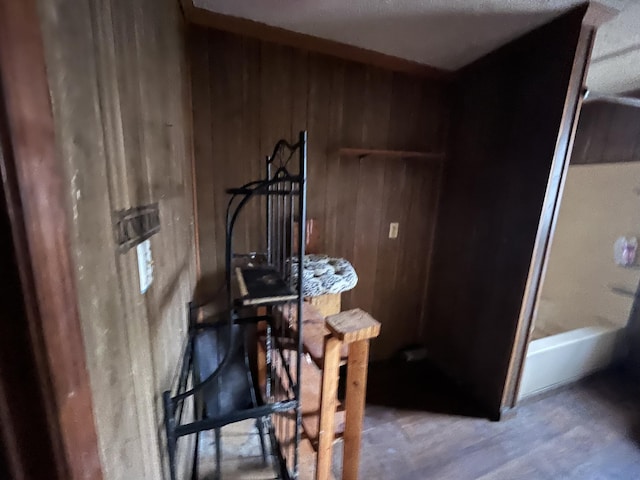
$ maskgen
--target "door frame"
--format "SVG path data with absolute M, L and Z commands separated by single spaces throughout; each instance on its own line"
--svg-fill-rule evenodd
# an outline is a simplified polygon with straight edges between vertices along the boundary
M 70 224 L 62 164 L 56 150 L 54 123 L 50 100 L 43 44 L 36 0 L 0 0 L 0 99 L 0 135 L 2 142 L 0 161 L 3 188 L 14 248 L 14 256 L 23 296 L 24 315 L 10 320 L 24 322 L 31 348 L 23 352 L 35 365 L 35 378 L 25 378 L 25 382 L 32 381 L 44 401 L 40 403 L 47 431 L 32 431 L 34 438 L 41 436 L 54 466 L 47 477 L 54 479 L 102 479 L 102 472 L 93 409 L 92 397 L 77 301 L 73 256 L 70 245 Z M 23 448 L 6 449 L 5 453 L 14 479 L 27 478 L 25 466 L 34 461 L 34 453 Z M 0 422 L 0 437 L 13 438 L 16 430 L 4 422 Z M 14 424 L 28 424 L 30 412 L 26 405 L 21 416 L 11 418 Z M 6 386 L 7 376 L 1 376 L 0 386 Z M 3 397 L 11 400 L 11 391 Z M 3 364 L 4 368 L 17 366 Z M 32 408 L 38 408 L 35 399 Z
M 598 26 L 614 17 L 618 13 L 604 8 L 597 4 L 590 3 L 584 18 L 573 64 L 559 132 L 540 218 L 539 226 L 520 312 L 500 409 L 501 416 L 506 415 L 517 406 L 520 384 L 525 364 L 528 347 L 533 331 L 537 309 L 548 264 L 550 251 L 558 219 L 561 201 L 568 170 L 580 114 L 586 91 L 586 78 Z

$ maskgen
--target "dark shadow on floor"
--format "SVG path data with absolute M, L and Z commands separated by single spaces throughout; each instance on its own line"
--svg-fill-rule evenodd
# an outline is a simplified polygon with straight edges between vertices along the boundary
M 627 436 L 640 446 L 640 409 L 638 405 L 640 401 L 640 383 L 635 375 L 624 366 L 615 367 L 586 379 L 581 382 L 583 389 L 594 401 L 617 411 L 620 416 L 621 424 L 626 427 Z M 613 383 L 616 388 L 612 388 Z
M 488 413 L 470 400 L 468 395 L 431 363 L 427 360 L 408 362 L 398 359 L 370 363 L 367 390 L 367 404 L 388 407 L 405 410 L 411 410 L 479 418 L 488 418 Z M 346 379 L 346 373 L 343 366 L 341 373 L 339 395 L 343 399 Z

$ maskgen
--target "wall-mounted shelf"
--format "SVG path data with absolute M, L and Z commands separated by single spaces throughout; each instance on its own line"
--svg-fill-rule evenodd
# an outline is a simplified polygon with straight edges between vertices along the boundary
M 635 292 L 630 290 L 625 287 L 617 286 L 609 286 L 610 290 L 612 293 L 624 296 L 635 299 L 638 294 Z
M 443 152 L 431 152 L 409 151 L 395 150 L 373 149 L 357 148 L 343 147 L 338 149 L 338 154 L 343 155 L 356 156 L 360 158 L 363 158 L 371 156 L 381 156 L 406 159 L 411 158 L 430 160 L 441 160 L 445 157 Z

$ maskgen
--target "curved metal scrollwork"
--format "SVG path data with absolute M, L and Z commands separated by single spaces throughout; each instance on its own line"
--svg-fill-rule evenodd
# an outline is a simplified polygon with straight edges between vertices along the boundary
M 240 187 L 226 190 L 230 196 L 225 213 L 225 278 L 227 298 L 227 309 L 215 326 L 227 326 L 226 352 L 215 370 L 204 379 L 187 390 L 187 382 L 181 378 L 178 393 L 172 397 L 166 391 L 164 396 L 166 419 L 167 440 L 170 447 L 170 459 L 173 458 L 171 446 L 179 436 L 210 428 L 221 423 L 224 419 L 209 419 L 182 426 L 175 426 L 175 415 L 179 407 L 181 412 L 185 400 L 219 379 L 228 366 L 236 345 L 236 335 L 232 334 L 234 325 L 248 321 L 267 320 L 266 346 L 268 367 L 266 393 L 266 406 L 255 406 L 251 415 L 258 415 L 295 410 L 295 439 L 291 442 L 293 453 L 282 461 L 287 469 L 292 468 L 292 476 L 296 475 L 301 418 L 300 413 L 300 377 L 302 353 L 302 337 L 298 334 L 293 352 L 289 345 L 286 355 L 280 342 L 286 334 L 282 332 L 272 337 L 273 319 L 270 312 L 273 306 L 284 302 L 264 302 L 269 313 L 265 316 L 243 318 L 234 298 L 232 283 L 236 255 L 234 251 L 234 236 L 236 225 L 247 205 L 255 198 L 265 197 L 265 244 L 264 261 L 288 285 L 293 295 L 287 296 L 286 307 L 291 315 L 297 319 L 297 332 L 302 332 L 302 277 L 290 274 L 296 263 L 302 265 L 304 255 L 306 208 L 306 132 L 300 132 L 298 140 L 294 145 L 285 140 L 278 141 L 265 161 L 265 175 L 264 179 L 248 182 Z M 272 377 L 277 368 L 285 369 L 280 372 L 289 384 L 287 392 L 271 391 Z M 187 352 L 192 356 L 194 335 L 203 327 L 190 317 L 190 337 Z M 191 369 L 192 359 L 184 359 Z

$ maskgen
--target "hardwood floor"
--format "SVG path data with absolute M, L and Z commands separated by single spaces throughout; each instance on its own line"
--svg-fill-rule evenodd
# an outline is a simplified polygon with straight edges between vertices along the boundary
M 458 414 L 443 413 L 444 399 L 442 395 L 431 404 L 435 413 L 375 404 L 389 395 L 378 396 L 378 392 L 372 391 L 366 414 L 360 474 L 360 479 L 401 480 L 532 479 L 627 480 L 640 478 L 640 386 L 631 382 L 621 372 L 607 372 L 539 398 L 530 400 L 521 406 L 514 417 L 498 422 L 462 415 L 474 415 L 473 409 L 461 409 L 461 402 L 452 395 L 452 407 Z M 375 391 L 383 385 L 372 369 L 371 386 Z M 338 446 L 334 461 L 336 474 L 340 470 Z M 417 395 L 425 395 L 429 389 L 417 387 Z
M 519 407 L 515 416 L 498 423 L 482 418 L 482 411 L 464 401 L 462 394 L 433 368 L 421 363 L 404 364 L 386 362 L 371 365 L 360 471 L 360 480 L 571 480 L 640 480 L 640 386 L 616 371 L 602 373 L 578 383 L 527 401 Z M 239 440 L 233 436 L 240 427 L 223 428 L 223 478 L 236 480 L 274 478 L 273 471 L 261 465 L 259 445 L 252 423 L 246 423 L 244 436 Z M 212 435 L 202 437 L 201 479 L 214 479 Z M 340 479 L 341 445 L 339 441 L 334 448 L 333 472 Z

